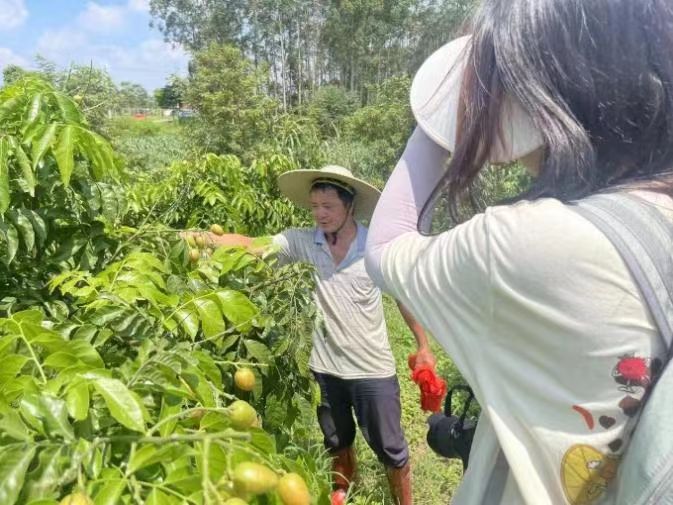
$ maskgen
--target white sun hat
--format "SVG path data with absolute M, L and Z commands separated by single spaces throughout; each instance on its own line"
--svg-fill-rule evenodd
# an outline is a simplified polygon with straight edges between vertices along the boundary
M 335 165 L 328 165 L 320 169 L 308 170 L 296 170 L 283 173 L 278 177 L 278 185 L 280 190 L 286 197 L 299 206 L 310 209 L 310 193 L 313 185 L 318 182 L 332 183 L 347 190 L 354 195 L 354 218 L 359 219 L 370 219 L 380 196 L 380 191 L 368 183 L 354 176 L 351 171 L 346 168 Z
M 450 152 L 455 151 L 461 87 L 464 73 L 469 56 L 471 36 L 467 35 L 454 40 L 439 49 L 426 60 L 418 71 L 412 83 L 410 95 L 412 110 L 418 124 L 433 141 Z M 503 104 L 504 109 L 501 115 L 501 137 L 491 151 L 490 162 L 497 163 L 505 163 L 519 159 L 543 146 L 543 141 L 540 133 L 515 97 L 506 94 Z

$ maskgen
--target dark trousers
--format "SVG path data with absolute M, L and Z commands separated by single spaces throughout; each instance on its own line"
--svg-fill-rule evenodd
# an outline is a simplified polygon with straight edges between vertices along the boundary
M 332 452 L 352 446 L 355 438 L 356 428 L 353 413 L 366 441 L 384 465 L 395 468 L 401 468 L 408 462 L 409 456 L 408 448 L 401 425 L 400 389 L 397 377 L 369 379 L 342 379 L 328 374 L 314 373 L 321 390 L 321 400 L 318 410 L 318 419 L 324 438 L 326 448 Z

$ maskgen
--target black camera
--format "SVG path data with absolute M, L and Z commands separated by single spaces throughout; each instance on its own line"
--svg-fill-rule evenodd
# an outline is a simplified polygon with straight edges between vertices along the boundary
M 473 391 L 466 385 L 457 385 L 449 390 L 445 399 L 444 412 L 431 415 L 428 419 L 429 429 L 427 435 L 427 442 L 431 449 L 439 455 L 448 458 L 458 458 L 462 460 L 464 471 L 467 467 L 471 447 L 477 423 L 475 419 L 467 418 L 468 409 L 474 397 Z M 452 414 L 452 396 L 455 391 L 465 391 L 468 395 L 463 404 L 462 413 L 458 416 Z

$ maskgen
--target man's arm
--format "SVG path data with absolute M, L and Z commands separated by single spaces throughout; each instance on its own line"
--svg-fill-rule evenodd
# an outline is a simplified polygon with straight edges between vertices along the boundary
M 420 324 L 408 310 L 408 309 L 397 300 L 397 306 L 407 325 L 413 334 L 417 343 L 416 364 L 420 365 L 426 364 L 435 367 L 436 360 L 430 348 L 427 336 L 423 328 Z
M 186 231 L 180 233 L 180 236 L 189 242 L 193 241 L 202 247 L 242 247 L 247 249 L 253 253 L 261 252 L 254 247 L 254 238 L 239 234 L 227 233 L 222 235 L 218 235 L 211 232 L 201 231 Z

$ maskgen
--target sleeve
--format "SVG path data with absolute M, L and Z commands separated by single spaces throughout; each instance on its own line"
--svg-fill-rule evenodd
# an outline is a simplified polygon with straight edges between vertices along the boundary
M 296 262 L 302 261 L 301 253 L 301 249 L 299 246 L 301 230 L 295 229 L 289 229 L 277 234 L 272 237 L 272 243 L 276 250 L 276 255 L 279 265 L 284 265 Z
M 417 128 L 411 136 L 403 154 L 386 185 L 380 198 L 369 227 L 365 261 L 369 275 L 378 286 L 385 290 L 381 269 L 381 258 L 386 247 L 396 238 L 406 233 L 416 232 L 418 219 L 423 206 L 443 173 L 449 153 L 430 139 L 421 129 Z
M 366 255 L 366 264 L 370 277 L 381 287 L 410 309 L 419 322 L 432 333 L 446 351 L 450 353 L 470 384 L 476 384 L 476 368 L 479 354 L 476 348 L 490 330 L 493 317 L 489 237 L 489 212 L 475 216 L 470 220 L 438 236 L 423 236 L 417 230 L 417 221 L 422 208 L 442 174 L 449 153 L 434 142 L 418 127 L 410 139 L 402 156 L 383 192 L 370 225 Z
M 381 258 L 381 278 L 388 292 L 410 310 L 422 325 L 430 331 L 439 343 L 450 355 L 470 384 L 479 385 L 476 372 L 480 359 L 479 347 L 487 340 L 492 328 L 494 312 L 491 251 L 488 228 L 490 218 L 488 213 L 478 215 L 466 222 L 440 235 L 428 237 L 415 232 L 407 232 L 386 245 Z

